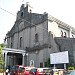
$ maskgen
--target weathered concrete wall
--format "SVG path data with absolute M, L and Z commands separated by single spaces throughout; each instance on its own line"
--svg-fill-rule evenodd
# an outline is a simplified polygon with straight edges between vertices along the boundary
M 55 40 L 58 46 L 59 46 L 59 50 L 62 51 L 69 51 L 69 58 L 70 64 L 75 64 L 75 59 L 74 61 L 75 57 L 75 38 L 57 38 L 56 36 Z

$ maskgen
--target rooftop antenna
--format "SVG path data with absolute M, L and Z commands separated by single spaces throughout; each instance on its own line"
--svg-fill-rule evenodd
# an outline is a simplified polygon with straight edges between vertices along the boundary
M 26 7 L 27 5 L 31 8 L 34 8 L 30 6 L 29 2 L 26 2 Z
M 27 5 L 32 8 L 34 8 L 30 6 L 29 2 L 25 2 L 27 3 L 24 5 L 28 6 Z M 24 0 L 21 1 L 24 2 Z
M 24 2 L 24 0 L 21 1 Z

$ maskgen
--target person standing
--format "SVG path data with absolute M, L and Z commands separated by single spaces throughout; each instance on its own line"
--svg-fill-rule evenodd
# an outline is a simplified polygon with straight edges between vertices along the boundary
M 9 69 L 7 67 L 6 71 L 6 75 L 8 75 Z

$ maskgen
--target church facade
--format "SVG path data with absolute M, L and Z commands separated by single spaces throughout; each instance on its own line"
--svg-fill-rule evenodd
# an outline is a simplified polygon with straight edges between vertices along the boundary
M 4 42 L 7 42 L 7 46 L 5 47 L 8 47 L 4 49 L 4 54 L 6 54 L 8 58 L 6 62 L 6 65 L 17 65 L 17 64 L 20 65 L 30 66 L 41 67 L 47 67 L 48 65 L 48 61 L 50 57 L 51 52 L 52 53 L 59 52 L 61 49 L 61 51 L 65 51 L 66 50 L 62 48 L 65 47 L 67 47 L 66 49 L 68 50 L 68 43 L 67 46 L 64 45 L 64 41 L 62 46 L 62 40 L 61 42 L 62 38 L 64 40 L 69 39 L 73 39 L 72 42 L 75 43 L 73 42 L 75 35 L 75 29 L 67 24 L 57 19 L 45 12 L 42 14 L 32 13 L 32 11 L 30 7 L 29 8 L 28 3 L 25 7 L 23 3 L 21 7 L 20 6 L 20 11 L 17 12 L 17 15 L 16 20 L 12 28 L 6 35 L 6 41 Z M 73 48 L 72 51 L 73 49 L 72 53 L 74 50 L 74 46 L 71 48 Z M 11 58 L 13 59 L 11 62 Z M 60 45 L 61 47 L 58 46 Z M 73 55 L 72 58 L 74 57 Z M 74 64 L 74 61 L 73 62 Z M 12 61 L 12 64 L 11 63 Z

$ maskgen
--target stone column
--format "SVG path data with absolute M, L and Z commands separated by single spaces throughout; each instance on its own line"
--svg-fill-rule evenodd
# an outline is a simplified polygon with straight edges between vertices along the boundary
M 5 69 L 7 66 L 7 52 L 5 52 Z
M 69 36 L 71 39 L 72 37 L 72 29 L 70 27 Z
M 22 61 L 22 65 L 24 66 L 25 57 L 24 59 L 25 55 L 25 53 L 23 53 L 22 56 L 23 56 Z
M 28 53 L 26 53 L 27 59 L 26 65 L 28 66 L 29 65 L 28 62 Z
M 3 60 L 4 58 L 4 51 L 2 54 Z

